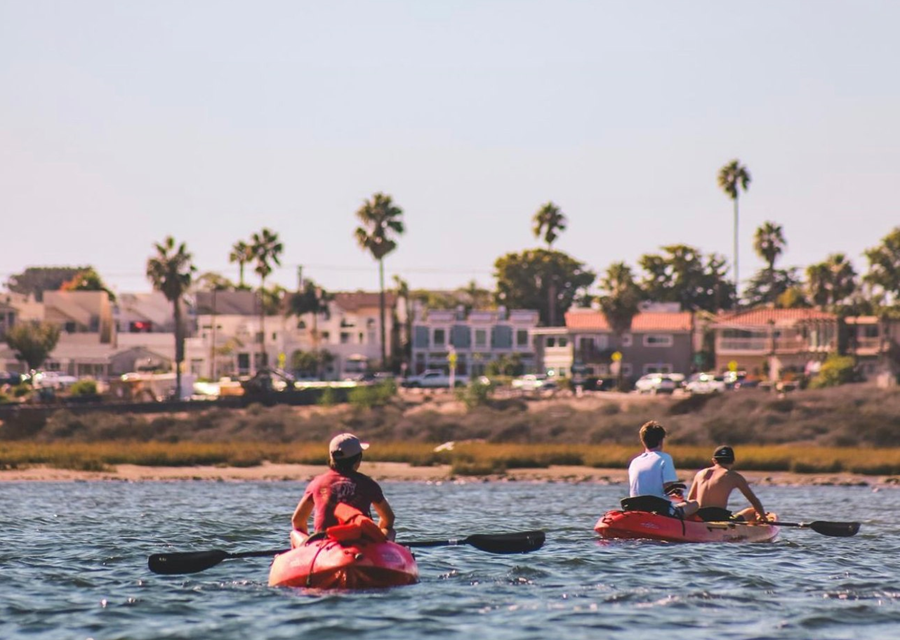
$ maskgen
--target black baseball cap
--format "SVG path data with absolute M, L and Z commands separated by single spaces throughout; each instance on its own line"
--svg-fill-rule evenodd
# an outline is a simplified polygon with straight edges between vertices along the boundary
M 721 446 L 715 450 L 713 457 L 716 460 L 729 461 L 733 461 L 735 458 L 734 452 L 732 448 L 728 446 Z

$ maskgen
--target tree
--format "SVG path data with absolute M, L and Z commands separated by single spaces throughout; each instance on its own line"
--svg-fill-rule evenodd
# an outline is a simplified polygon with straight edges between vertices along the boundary
M 30 370 L 38 369 L 44 362 L 57 345 L 60 334 L 60 326 L 47 322 L 30 321 L 17 323 L 8 330 L 5 337 L 7 345 L 14 351 L 16 359 L 25 362 Z
M 402 343 L 399 346 L 399 351 L 401 363 L 405 363 L 407 371 L 411 362 L 412 351 L 413 313 L 411 302 L 412 297 L 408 282 L 396 274 L 393 278 L 398 299 L 403 300 L 404 306 L 404 315 L 405 319 Z
M 491 304 L 491 292 L 479 286 L 475 280 L 471 280 L 467 285 L 456 290 L 456 293 L 461 295 L 465 300 L 465 305 L 469 310 L 474 309 L 483 309 L 488 308 Z
M 194 289 L 198 291 L 228 291 L 236 289 L 234 283 L 220 274 L 213 272 L 205 272 L 194 280 Z
M 175 325 L 175 353 L 176 379 L 175 400 L 181 400 L 181 378 L 185 339 L 182 318 L 181 300 L 184 294 L 189 290 L 196 267 L 192 263 L 192 255 L 187 251 L 184 243 L 176 246 L 176 240 L 171 236 L 167 236 L 163 242 L 155 244 L 156 254 L 148 259 L 145 273 L 155 289 L 162 292 L 168 301 L 172 302 Z
M 403 234 L 405 229 L 402 219 L 403 212 L 401 208 L 393 203 L 391 196 L 379 192 L 375 194 L 356 211 L 356 216 L 361 224 L 356 228 L 354 235 L 360 248 L 369 252 L 378 261 L 379 269 L 381 359 L 382 368 L 386 368 L 385 309 L 384 270 L 383 259 L 397 247 L 395 237 Z
M 558 232 L 565 231 L 567 224 L 567 219 L 558 206 L 551 202 L 546 202 L 534 215 L 532 219 L 533 224 L 532 229 L 533 233 L 536 238 L 543 236 L 543 240 L 547 243 L 547 248 L 551 250 L 553 242 L 558 238 Z
M 600 287 L 604 294 L 600 296 L 599 301 L 600 306 L 616 338 L 618 347 L 621 348 L 622 336 L 630 330 L 633 318 L 639 311 L 639 304 L 642 298 L 642 293 L 634 278 L 634 274 L 629 266 L 623 262 L 617 262 L 610 265 L 600 281 Z M 620 367 L 618 378 L 618 386 L 622 388 L 622 373 Z
M 836 253 L 828 256 L 825 262 L 810 265 L 806 270 L 807 286 L 812 303 L 823 309 L 840 304 L 852 295 L 857 288 L 856 279 L 856 273 L 852 265 L 843 253 Z
M 317 354 L 319 350 L 318 315 L 328 310 L 328 302 L 335 297 L 309 279 L 305 279 L 302 289 L 290 295 L 287 300 L 286 315 L 300 318 L 307 314 L 312 314 L 313 326 L 311 332 L 313 344 L 313 354 Z M 320 374 L 319 369 L 315 369 L 314 372 L 317 378 Z
M 765 260 L 770 271 L 774 271 L 774 265 L 777 259 L 783 252 L 787 244 L 783 234 L 783 230 L 781 226 L 771 222 L 766 222 L 757 229 L 754 238 L 754 248 L 758 255 Z
M 597 275 L 586 268 L 584 264 L 561 252 L 541 249 L 535 249 L 517 253 L 510 253 L 496 259 L 494 275 L 497 283 L 496 300 L 510 308 L 538 309 L 542 323 L 548 325 L 551 318 L 557 318 L 571 307 L 576 296 L 583 289 L 590 287 Z M 551 300 L 549 294 L 552 285 L 556 293 Z
M 109 299 L 115 301 L 115 295 L 105 284 L 99 275 L 93 267 L 89 267 L 74 276 L 73 278 L 63 283 L 58 289 L 62 291 L 103 291 L 107 293 Z
M 265 279 L 273 270 L 272 262 L 280 267 L 280 256 L 283 251 L 283 246 L 278 238 L 278 234 L 264 227 L 261 232 L 253 234 L 250 247 L 251 253 L 256 263 L 254 270 L 260 277 L 261 281 L 259 292 L 260 306 L 260 347 L 262 351 L 261 363 L 263 367 L 269 363 L 265 345 L 265 319 L 267 308 L 265 296 Z
M 774 269 L 764 268 L 757 272 L 748 285 L 744 293 L 744 303 L 751 307 L 768 304 L 781 307 L 782 296 L 790 290 L 801 285 L 796 268 L 784 269 Z
M 236 242 L 232 247 L 229 257 L 229 262 L 239 264 L 239 280 L 238 289 L 246 289 L 244 279 L 244 271 L 245 265 L 254 259 L 253 247 L 241 240 Z
M 866 283 L 879 289 L 888 296 L 887 302 L 896 302 L 900 297 L 900 227 L 897 227 L 882 239 L 881 244 L 864 252 L 870 264 L 867 272 L 864 277 Z
M 740 190 L 746 192 L 751 181 L 751 177 L 747 169 L 735 159 L 721 168 L 718 175 L 718 186 L 733 200 L 734 222 L 733 229 L 734 237 L 733 241 L 734 261 L 734 284 L 735 296 L 739 299 L 739 281 L 738 230 L 739 208 L 738 203 Z
M 678 302 L 684 311 L 704 310 L 712 312 L 733 307 L 735 296 L 734 284 L 725 279 L 726 265 L 725 259 L 715 254 L 705 257 L 695 248 L 685 245 L 670 245 L 662 248 L 663 254 L 646 254 L 639 259 L 639 264 L 645 273 L 641 283 L 641 287 L 647 299 L 659 302 Z
M 552 244 L 558 236 L 558 232 L 566 229 L 567 219 L 555 204 L 548 202 L 541 207 L 533 216 L 533 226 L 532 230 L 536 238 L 542 237 L 547 244 L 548 250 L 552 249 Z M 556 326 L 556 305 L 552 302 L 556 297 L 556 283 L 552 279 L 548 291 L 548 305 L 550 312 L 549 325 Z
M 89 265 L 81 267 L 28 267 L 22 273 L 12 275 L 8 280 L 6 285 L 9 291 L 25 295 L 33 295 L 38 302 L 42 301 L 42 295 L 44 291 L 52 291 L 59 290 L 64 283 L 71 280 L 79 274 L 92 269 Z

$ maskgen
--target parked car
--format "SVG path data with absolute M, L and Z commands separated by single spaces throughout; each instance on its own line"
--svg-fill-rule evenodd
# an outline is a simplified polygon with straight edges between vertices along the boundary
M 0 371 L 0 386 L 6 385 L 15 386 L 21 383 L 24 379 L 22 375 L 17 373 L 10 372 L 4 371 Z
M 402 387 L 413 388 L 450 388 L 450 375 L 441 370 L 429 369 L 420 374 L 407 377 L 402 383 Z M 458 374 L 454 376 L 454 386 L 460 387 L 468 385 L 469 381 L 469 376 Z
M 653 394 L 666 393 L 670 394 L 676 389 L 676 383 L 668 375 L 659 373 L 644 374 L 635 384 L 635 390 L 640 393 L 648 393 Z
M 684 385 L 685 390 L 690 393 L 704 394 L 725 392 L 728 388 L 724 377 L 711 372 L 693 374 Z
M 31 377 L 33 386 L 37 389 L 43 388 L 48 389 L 62 390 L 66 389 L 78 381 L 77 377 L 65 374 L 55 371 L 34 372 Z
M 518 389 L 524 391 L 554 390 L 558 388 L 556 381 L 544 375 L 534 374 L 526 374 L 512 380 L 511 385 L 514 389 Z

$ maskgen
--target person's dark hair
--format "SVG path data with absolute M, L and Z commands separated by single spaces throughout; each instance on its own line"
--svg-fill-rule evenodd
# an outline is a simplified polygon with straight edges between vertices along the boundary
M 640 438 L 645 447 L 649 449 L 657 448 L 661 444 L 667 433 L 664 427 L 654 419 L 645 423 L 640 430 Z
M 352 471 L 357 462 L 361 461 L 362 457 L 362 452 L 356 455 L 348 458 L 335 460 L 333 457 L 329 456 L 329 467 L 339 473 L 347 473 Z

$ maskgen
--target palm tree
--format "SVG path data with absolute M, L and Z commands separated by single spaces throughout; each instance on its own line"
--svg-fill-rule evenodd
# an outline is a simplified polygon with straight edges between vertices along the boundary
M 567 220 L 557 205 L 548 200 L 534 215 L 532 219 L 532 231 L 535 237 L 539 239 L 542 235 L 550 251 L 552 247 L 552 243 L 557 239 L 560 232 L 566 230 Z M 549 326 L 556 326 L 556 309 L 557 305 L 556 294 L 556 282 L 554 277 L 549 284 L 548 293 L 549 302 L 548 311 Z
M 335 297 L 317 285 L 311 280 L 307 279 L 303 284 L 302 289 L 288 297 L 286 315 L 294 315 L 300 318 L 306 314 L 312 314 L 313 326 L 311 332 L 313 344 L 313 354 L 319 363 L 319 345 L 318 316 L 328 309 L 328 303 Z M 316 378 L 320 376 L 320 368 L 316 364 L 315 371 Z
M 261 232 L 252 234 L 250 248 L 253 258 L 257 262 L 254 271 L 261 277 L 260 294 L 260 327 L 261 339 L 260 343 L 262 351 L 261 365 L 266 367 L 268 360 L 265 345 L 265 325 L 266 305 L 264 300 L 265 290 L 265 279 L 273 270 L 272 262 L 280 267 L 280 256 L 283 251 L 283 246 L 278 238 L 278 234 L 264 227 Z
M 783 230 L 781 226 L 773 222 L 766 222 L 756 230 L 754 241 L 754 248 L 758 255 L 766 261 L 770 272 L 774 270 L 774 265 L 777 259 L 783 252 L 787 244 L 783 234 Z
M 640 311 L 638 306 L 643 296 L 640 288 L 635 281 L 633 272 L 629 266 L 623 262 L 618 262 L 610 265 L 599 283 L 601 289 L 607 293 L 599 298 L 600 306 L 617 340 L 617 348 L 621 350 L 622 335 L 630 330 L 633 318 Z M 617 387 L 622 388 L 621 362 L 617 378 Z
M 809 266 L 806 271 L 807 279 L 807 286 L 813 303 L 823 309 L 829 306 L 837 305 L 853 294 L 857 287 L 856 280 L 856 273 L 852 265 L 843 253 L 836 253 L 828 256 L 825 262 L 820 263 Z
M 251 261 L 254 256 L 251 246 L 241 240 L 234 244 L 229 255 L 229 262 L 234 263 L 238 263 L 239 267 L 239 289 L 245 289 L 244 276 L 244 270 L 245 264 Z
M 355 229 L 354 235 L 361 249 L 369 251 L 379 264 L 380 308 L 380 331 L 382 368 L 386 368 L 385 323 L 385 300 L 383 258 L 396 248 L 398 242 L 391 236 L 404 234 L 404 225 L 401 219 L 403 213 L 402 209 L 394 204 L 391 197 L 380 192 L 375 194 L 356 211 L 356 215 L 362 225 Z
M 734 259 L 735 298 L 739 300 L 739 276 L 738 235 L 738 205 L 739 193 L 742 189 L 745 193 L 751 181 L 751 177 L 747 169 L 735 159 L 721 168 L 718 175 L 718 186 L 733 200 L 734 210 L 734 237 L 733 241 Z
M 534 215 L 532 219 L 533 224 L 532 231 L 535 237 L 540 238 L 543 234 L 543 239 L 547 244 L 549 249 L 554 241 L 558 238 L 559 232 L 566 230 L 567 219 L 558 206 L 551 202 L 546 202 Z
M 145 273 L 155 289 L 161 292 L 173 305 L 175 328 L 175 355 L 176 377 L 175 400 L 181 400 L 181 373 L 184 356 L 184 344 L 185 340 L 182 319 L 181 300 L 185 292 L 190 288 L 193 274 L 197 269 L 192 263 L 192 255 L 188 253 L 184 242 L 177 246 L 173 236 L 167 236 L 163 243 L 155 243 L 156 254 L 148 259 Z

